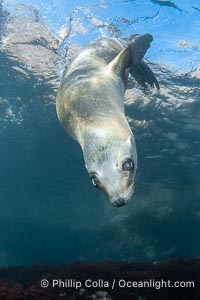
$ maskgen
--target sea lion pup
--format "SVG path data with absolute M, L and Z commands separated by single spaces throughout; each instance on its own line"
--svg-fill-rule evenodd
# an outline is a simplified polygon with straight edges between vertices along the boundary
M 136 36 L 132 42 L 123 39 L 109 38 L 101 38 L 93 41 L 68 65 L 59 88 L 56 101 L 58 118 L 65 129 L 80 145 L 82 149 L 86 168 L 90 176 L 93 185 L 103 190 L 107 195 L 109 200 L 114 206 L 118 207 L 128 203 L 131 198 L 134 191 L 134 182 L 137 166 L 137 159 L 136 146 L 133 134 L 125 117 L 124 100 L 124 95 L 129 73 L 144 87 L 148 84 L 153 87 L 154 85 L 159 89 L 159 85 L 153 73 L 148 66 L 143 60 L 143 58 L 153 39 L 150 34 Z

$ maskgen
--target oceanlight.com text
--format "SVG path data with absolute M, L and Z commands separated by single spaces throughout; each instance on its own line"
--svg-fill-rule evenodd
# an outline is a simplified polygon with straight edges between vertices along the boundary
M 174 282 L 170 280 L 162 280 L 164 279 L 159 280 L 151 279 L 143 281 L 129 281 L 122 279 L 121 278 L 118 282 L 118 286 L 121 288 L 153 288 L 157 289 L 166 288 L 194 288 L 195 286 L 194 281 L 176 281 Z

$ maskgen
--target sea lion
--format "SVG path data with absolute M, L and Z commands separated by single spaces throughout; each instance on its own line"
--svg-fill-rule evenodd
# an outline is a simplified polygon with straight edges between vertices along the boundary
M 124 96 L 129 72 L 144 88 L 147 84 L 159 88 L 159 84 L 150 68 L 143 60 L 143 58 L 153 39 L 151 35 L 147 34 L 143 35 L 137 35 L 131 42 L 125 39 L 109 38 L 101 38 L 93 41 L 68 65 L 61 82 L 57 95 L 56 103 L 58 118 L 65 129 L 80 145 L 82 149 L 86 168 L 90 176 L 93 185 L 103 190 L 107 195 L 109 200 L 114 206 L 119 207 L 128 203 L 131 198 L 134 191 L 134 182 L 137 166 L 137 156 L 135 140 L 132 132 L 125 116 L 124 101 Z

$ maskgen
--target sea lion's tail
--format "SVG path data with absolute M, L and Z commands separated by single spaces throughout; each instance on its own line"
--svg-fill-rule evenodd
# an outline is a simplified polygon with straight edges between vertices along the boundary
M 153 38 L 150 34 L 147 34 L 143 35 L 139 35 L 135 37 L 134 41 L 130 43 L 128 47 L 129 47 L 131 54 L 131 61 L 129 71 L 130 73 L 139 84 L 145 88 L 148 83 L 151 87 L 157 86 L 155 87 L 159 90 L 159 84 L 154 74 L 150 68 L 143 60 L 144 56 L 146 52 L 150 46 L 151 41 L 152 42 Z

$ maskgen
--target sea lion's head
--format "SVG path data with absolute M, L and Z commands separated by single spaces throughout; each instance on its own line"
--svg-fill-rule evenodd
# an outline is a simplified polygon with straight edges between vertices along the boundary
M 109 200 L 114 206 L 119 207 L 128 203 L 132 197 L 134 191 L 136 170 L 137 168 L 137 158 L 136 147 L 134 137 L 131 131 L 127 134 L 123 135 L 117 129 L 108 134 L 101 130 L 96 130 L 95 134 L 92 135 L 86 139 L 83 149 L 85 164 L 93 185 L 105 192 Z

